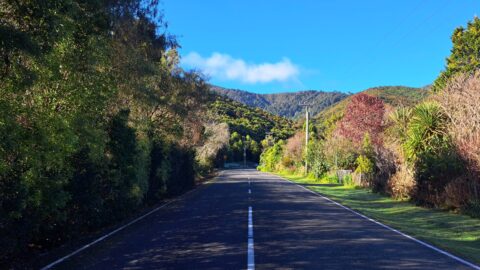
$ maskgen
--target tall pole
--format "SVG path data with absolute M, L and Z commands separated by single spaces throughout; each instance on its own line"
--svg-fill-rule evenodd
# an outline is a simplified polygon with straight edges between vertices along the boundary
M 244 160 L 244 167 L 246 168 L 247 167 L 246 164 L 246 145 L 244 145 L 244 150 L 243 154 Z
M 246 147 L 247 149 L 246 144 L 246 140 L 244 136 L 242 137 L 243 143 L 243 154 L 244 164 L 244 168 L 246 168 Z
M 305 134 L 306 132 L 305 151 L 306 155 L 305 160 L 305 175 L 308 175 L 308 150 L 309 132 L 309 116 L 308 105 L 306 105 L 306 129 Z

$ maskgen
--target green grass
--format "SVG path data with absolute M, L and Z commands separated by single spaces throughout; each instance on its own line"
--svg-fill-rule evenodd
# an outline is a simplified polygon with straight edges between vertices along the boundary
M 395 200 L 389 197 L 374 193 L 367 189 L 342 186 L 343 185 L 322 184 L 320 181 L 309 178 L 283 173 L 277 174 L 296 183 L 303 185 L 311 190 L 315 191 L 387 225 L 397 229 L 405 233 L 434 245 L 450 252 L 460 257 L 465 258 L 475 263 L 480 263 L 480 219 L 472 218 L 468 216 L 437 210 L 420 207 L 408 202 Z

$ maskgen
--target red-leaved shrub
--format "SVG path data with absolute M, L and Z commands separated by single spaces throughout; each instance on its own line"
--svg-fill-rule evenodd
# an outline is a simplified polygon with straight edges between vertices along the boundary
M 354 95 L 345 110 L 344 117 L 339 121 L 336 132 L 340 135 L 351 140 L 355 143 L 361 143 L 366 133 L 370 134 L 372 143 L 376 145 L 380 145 L 382 141 L 380 135 L 383 130 L 383 119 L 385 111 L 385 107 L 383 101 L 379 98 L 361 92 L 360 94 Z

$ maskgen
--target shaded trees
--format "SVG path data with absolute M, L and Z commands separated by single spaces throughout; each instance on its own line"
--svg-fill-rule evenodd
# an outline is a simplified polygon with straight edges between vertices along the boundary
M 131 214 L 145 203 L 154 203 L 167 196 L 178 194 L 193 186 L 196 174 L 195 149 L 206 142 L 202 140 L 207 106 L 213 97 L 201 75 L 179 69 L 175 39 L 166 32 L 161 16 L 155 15 L 155 1 L 120 0 L 112 1 L 8 1 L 0 2 L 0 218 L 0 242 L 7 243 L 0 253 L 0 260 L 3 264 L 12 254 L 45 249 L 114 222 Z

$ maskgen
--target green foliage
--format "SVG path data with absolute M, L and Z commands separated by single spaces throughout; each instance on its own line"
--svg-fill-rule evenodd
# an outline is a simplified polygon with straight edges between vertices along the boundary
M 411 119 L 408 124 L 408 128 L 406 134 L 407 137 L 404 144 L 404 149 L 408 161 L 413 162 L 417 161 L 420 156 L 434 154 L 438 154 L 449 147 L 449 138 L 447 132 L 447 117 L 436 103 L 431 102 L 427 102 L 419 105 L 413 110 Z
M 324 146 L 324 150 L 325 158 L 332 169 L 355 169 L 355 161 L 359 153 L 359 149 L 350 141 L 343 138 L 337 137 L 329 137 L 325 142 Z
M 323 142 L 319 140 L 313 140 L 309 142 L 308 149 L 307 158 L 309 165 L 310 171 L 313 175 L 315 179 L 319 179 L 323 177 L 329 170 L 330 166 L 327 162 L 325 156 L 323 147 Z
M 370 174 L 373 173 L 374 168 L 374 164 L 368 157 L 364 155 L 360 155 L 356 160 L 356 163 L 357 167 L 355 170 L 356 173 L 366 174 Z
M 371 138 L 369 133 L 365 133 L 362 143 L 362 154 L 367 157 L 369 158 L 373 158 L 375 153 L 374 154 L 374 149 L 372 143 Z
M 258 168 L 259 170 L 263 171 L 267 171 L 271 172 L 276 170 L 278 165 L 282 159 L 283 155 L 283 148 L 285 144 L 284 140 L 279 140 L 279 141 L 272 146 L 272 147 L 265 149 L 261 155 L 260 156 L 260 162 Z
M 451 139 L 447 132 L 448 124 L 448 119 L 443 111 L 436 103 L 430 102 L 425 102 L 414 108 L 411 119 L 408 124 L 407 137 L 403 145 L 404 150 L 408 164 L 414 169 L 417 185 L 417 189 L 414 198 L 418 203 L 436 206 L 441 206 L 444 202 L 441 197 L 436 194 L 442 194 L 446 184 L 457 176 L 461 168 L 461 164 L 455 151 L 452 146 Z
M 478 52 L 480 51 L 480 19 L 476 16 L 472 21 L 468 22 L 466 29 L 462 27 L 456 28 L 453 33 L 451 38 L 453 46 L 451 50 L 451 54 L 447 59 L 446 67 L 445 69 L 434 82 L 432 90 L 435 91 L 441 91 L 453 77 L 460 73 L 471 73 L 480 68 L 480 56 Z
M 139 153 L 137 146 L 137 142 L 134 128 L 128 127 L 128 120 L 130 112 L 127 110 L 122 110 L 112 118 L 108 129 L 109 139 L 106 150 L 110 155 L 108 170 L 108 188 L 104 198 L 106 206 L 112 217 L 122 218 L 139 204 L 143 196 L 143 191 L 139 190 L 142 185 L 139 180 L 147 180 L 137 178 L 137 174 L 135 161 Z
M 407 138 L 408 124 L 411 118 L 412 114 L 412 108 L 401 107 L 392 112 L 389 116 L 389 126 L 386 131 L 388 137 L 399 143 L 404 143 Z

